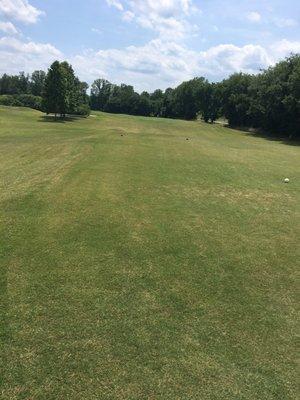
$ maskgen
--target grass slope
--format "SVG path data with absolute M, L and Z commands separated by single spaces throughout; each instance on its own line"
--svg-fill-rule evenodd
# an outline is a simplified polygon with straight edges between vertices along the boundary
M 37 111 L 1 107 L 0 114 L 1 292 L 1 353 L 0 398 L 5 399 L 88 399 L 219 399 L 242 400 L 293 399 L 297 398 L 295 361 L 296 311 L 296 268 L 299 251 L 300 160 L 298 147 L 253 137 L 221 126 L 189 122 L 103 114 L 99 113 L 87 119 L 53 123 Z M 292 180 L 290 184 L 281 183 L 286 176 Z

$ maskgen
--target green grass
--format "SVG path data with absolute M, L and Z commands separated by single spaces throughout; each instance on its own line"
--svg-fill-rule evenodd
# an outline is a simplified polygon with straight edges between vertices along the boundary
M 0 112 L 0 189 L 1 245 L 0 249 L 1 353 L 0 399 L 65 399 L 80 400 L 117 399 L 282 400 L 297 398 L 296 376 L 296 268 L 299 255 L 300 147 L 255 137 L 217 125 L 96 113 L 89 118 L 62 122 L 50 122 L 37 111 L 1 107 Z M 284 177 L 290 177 L 290 184 L 283 184 Z

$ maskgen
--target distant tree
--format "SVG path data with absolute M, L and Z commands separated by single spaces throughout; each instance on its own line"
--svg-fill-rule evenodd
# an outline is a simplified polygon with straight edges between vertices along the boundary
M 89 115 L 89 110 L 88 99 L 86 93 L 88 86 L 85 82 L 81 82 L 75 75 L 72 66 L 66 62 L 59 63 L 57 60 L 51 66 L 45 80 L 43 96 L 43 108 L 48 113 L 60 114 L 62 118 L 67 114 Z
M 124 84 L 121 84 L 119 92 L 120 98 L 120 102 L 122 106 L 121 108 L 121 112 L 127 114 L 135 114 L 135 110 L 137 103 L 137 99 L 133 86 Z
M 227 118 L 230 125 L 256 128 L 265 131 L 283 136 L 300 137 L 300 55 L 295 54 L 289 57 L 257 75 L 253 75 L 238 73 L 234 74 L 220 84 L 221 92 L 222 113 Z
M 10 76 L 6 74 L 3 74 L 0 80 L 0 95 L 4 95 L 11 94 L 10 91 Z
M 47 114 L 54 113 L 55 117 L 59 114 L 63 116 L 67 113 L 68 105 L 69 105 L 68 98 L 68 92 L 69 84 L 65 68 L 60 65 L 59 61 L 55 61 L 51 66 L 48 71 L 45 82 L 45 87 L 43 95 L 43 107 Z
M 222 82 L 221 89 L 222 107 L 223 115 L 227 118 L 230 125 L 237 126 L 251 126 L 252 122 L 251 116 L 249 110 L 252 100 L 250 93 L 250 88 L 254 81 L 255 77 L 252 75 L 241 73 L 235 73 L 227 79 Z
M 20 72 L 18 79 L 18 94 L 28 94 L 30 91 L 30 78 L 28 74 L 24 75 L 26 74 L 24 72 Z
M 117 85 L 112 85 L 109 97 L 104 107 L 104 111 L 106 112 L 117 113 L 122 113 L 124 112 L 124 108 L 121 103 L 121 88 Z
M 164 99 L 164 95 L 162 90 L 158 89 L 151 93 L 150 95 L 151 109 L 151 113 L 152 115 L 157 117 L 161 116 L 162 112 L 163 103 Z
M 30 90 L 33 95 L 38 96 L 42 96 L 44 88 L 46 76 L 46 74 L 44 71 L 38 70 L 36 71 L 35 71 L 31 74 L 30 83 Z
M 195 78 L 189 81 L 184 82 L 175 89 L 175 103 L 176 113 L 179 118 L 183 118 L 189 120 L 195 119 L 198 112 L 199 112 L 201 103 L 201 98 L 204 86 L 206 82 L 205 78 L 201 77 L 199 78 Z
M 89 100 L 89 96 L 87 95 L 87 91 L 89 87 L 89 86 L 86 82 L 82 82 L 76 77 L 75 76 L 74 83 L 74 93 L 75 91 L 74 100 L 74 113 L 76 114 L 81 113 L 79 114 L 83 113 L 83 110 L 87 110 L 87 114 L 91 113 L 90 112 Z M 79 109 L 81 110 L 79 113 Z
M 214 83 L 210 83 L 206 80 L 201 82 L 196 92 L 196 97 L 197 107 L 201 116 L 205 122 L 209 122 L 213 123 L 220 115 L 221 99 L 220 89 L 219 85 Z
M 251 122 L 252 126 L 271 132 L 278 133 L 281 135 L 288 135 L 292 137 L 300 137 L 300 55 L 292 55 L 285 60 L 280 62 L 273 67 L 271 67 L 254 77 L 249 90 L 251 98 L 251 102 L 248 112 L 251 117 Z
M 104 111 L 105 108 L 108 101 L 113 88 L 113 85 L 108 81 L 104 79 L 98 79 L 93 82 L 93 83 L 91 87 L 91 93 L 90 102 L 91 108 L 95 110 Z
M 219 83 L 211 83 L 203 77 L 198 77 L 182 83 L 175 88 L 169 88 L 164 91 L 157 89 L 151 95 L 147 92 L 137 93 L 131 85 L 115 85 L 104 79 L 96 79 L 92 85 L 90 97 L 87 93 L 88 85 L 77 78 L 71 65 L 66 62 L 54 62 L 49 69 L 47 75 L 42 71 L 34 71 L 31 76 L 22 72 L 17 75 L 3 74 L 0 78 L 0 104 L 31 107 L 63 116 L 69 114 L 88 115 L 90 111 L 89 104 L 92 109 L 116 113 L 189 119 L 195 119 L 199 114 L 205 122 L 213 122 L 220 116 L 224 116 L 232 126 L 250 127 L 291 137 L 300 137 L 300 54 L 295 54 L 256 75 L 241 73 L 236 73 Z M 41 93 L 43 98 L 41 107 Z
M 162 106 L 161 111 L 160 113 L 162 117 L 169 117 L 171 118 L 176 117 L 175 97 L 174 94 L 175 93 L 174 89 L 170 88 L 167 88 L 164 93 Z
M 286 113 L 286 117 L 288 122 L 287 127 L 288 132 L 290 137 L 296 137 L 300 138 L 300 56 L 294 55 L 286 59 L 286 69 L 289 70 L 288 76 L 286 77 L 287 87 L 287 91 L 282 101 L 285 107 Z
M 115 113 L 119 113 L 130 114 L 134 115 L 137 114 L 139 106 L 139 95 L 134 92 L 133 86 L 124 84 L 119 85 L 121 86 L 115 85 L 112 86 L 108 100 L 104 108 L 104 111 Z
M 29 75 L 25 75 L 25 74 L 26 73 L 22 72 L 18 75 L 11 75 L 4 74 L 0 79 L 0 93 L 1 95 L 5 94 L 9 95 L 24 94 L 28 94 L 30 93 L 29 86 Z
M 149 93 L 148 93 L 144 91 L 138 96 L 137 94 L 137 102 L 138 102 L 136 110 L 136 114 L 139 115 L 146 116 L 150 116 L 151 112 L 151 104 L 150 97 Z

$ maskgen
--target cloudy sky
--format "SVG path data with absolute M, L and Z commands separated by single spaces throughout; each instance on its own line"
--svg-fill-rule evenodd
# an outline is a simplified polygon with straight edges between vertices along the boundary
M 254 73 L 293 52 L 300 52 L 300 0 L 294 0 L 83 0 L 0 0 L 0 73 L 17 73 L 21 71 L 30 72 L 36 69 L 46 69 L 54 59 L 65 59 L 71 62 L 80 78 L 90 83 L 96 78 L 103 77 L 113 82 L 133 84 L 137 90 L 150 90 L 175 86 L 182 81 L 197 76 L 204 76 L 213 81 L 217 81 L 236 71 L 242 71 Z

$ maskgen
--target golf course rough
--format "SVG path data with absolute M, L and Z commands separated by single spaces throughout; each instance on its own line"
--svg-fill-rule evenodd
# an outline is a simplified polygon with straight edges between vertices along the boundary
M 0 263 L 0 350 L 0 398 L 6 400 L 35 399 L 114 399 L 293 400 L 297 398 L 296 347 L 296 281 L 299 256 L 300 152 L 297 146 L 257 137 L 216 124 L 94 113 L 94 117 L 56 121 L 30 109 L 0 107 L 0 228 L 1 232 Z M 291 184 L 282 183 L 288 176 Z

